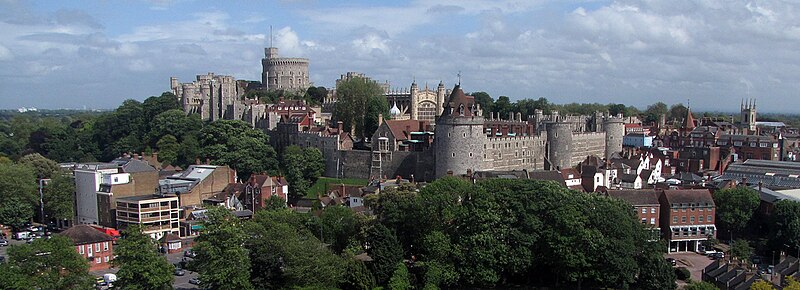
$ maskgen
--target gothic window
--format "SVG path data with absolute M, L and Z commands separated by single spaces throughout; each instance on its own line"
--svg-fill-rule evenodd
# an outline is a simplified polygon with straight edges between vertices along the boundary
M 459 114 L 460 116 L 464 116 L 465 111 L 464 110 L 464 106 L 465 105 L 461 104 L 459 106 Z

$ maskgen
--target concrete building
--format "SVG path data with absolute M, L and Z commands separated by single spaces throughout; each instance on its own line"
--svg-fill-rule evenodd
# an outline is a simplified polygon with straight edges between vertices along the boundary
M 95 271 L 104 270 L 110 268 L 113 257 L 113 238 L 110 236 L 88 225 L 76 225 L 58 234 L 70 239 L 76 248 L 77 252 L 89 262 L 89 271 Z
M 96 224 L 108 227 L 116 227 L 115 208 L 115 199 L 122 197 L 148 195 L 155 193 L 158 185 L 158 172 L 146 162 L 135 159 L 117 159 L 109 163 L 86 163 L 76 165 L 73 171 L 75 177 L 76 191 L 76 224 Z
M 285 90 L 297 92 L 304 92 L 311 84 L 309 80 L 309 60 L 306 58 L 287 58 L 278 56 L 278 48 L 274 47 L 265 48 L 265 56 L 262 60 L 262 85 L 270 90 Z
M 179 233 L 180 206 L 178 197 L 174 195 L 152 195 L 148 196 L 136 196 L 121 198 L 117 198 L 117 223 L 119 228 L 123 229 L 133 225 L 139 225 L 143 226 L 143 233 L 150 235 L 150 237 L 157 240 L 170 233 L 175 234 Z
M 228 184 L 236 182 L 236 172 L 227 166 L 205 165 L 192 165 L 184 171 L 160 180 L 158 191 L 161 195 L 174 194 L 179 198 L 181 207 L 197 206 L 201 206 L 204 199 L 209 198 L 223 191 Z

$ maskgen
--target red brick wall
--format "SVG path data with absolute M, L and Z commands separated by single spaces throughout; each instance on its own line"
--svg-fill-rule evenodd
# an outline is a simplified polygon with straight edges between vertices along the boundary
M 89 271 L 94 271 L 107 269 L 111 267 L 111 261 L 113 258 L 113 244 L 110 240 L 106 242 L 102 242 L 89 244 L 76 245 L 75 248 L 78 253 L 82 256 L 87 259 L 90 267 Z M 91 256 L 89 253 L 89 248 L 87 247 L 91 247 Z M 107 248 L 104 246 L 107 245 Z M 99 249 L 99 252 L 96 250 Z M 91 260 L 88 258 L 91 257 Z
M 657 228 L 659 227 L 660 221 L 659 219 L 660 207 L 659 205 L 652 205 L 648 206 L 636 206 L 635 208 L 638 218 L 639 223 L 645 218 L 645 222 L 644 224 L 650 227 Z M 655 224 L 651 224 L 651 220 L 655 222 Z M 642 212 L 644 208 L 644 213 Z

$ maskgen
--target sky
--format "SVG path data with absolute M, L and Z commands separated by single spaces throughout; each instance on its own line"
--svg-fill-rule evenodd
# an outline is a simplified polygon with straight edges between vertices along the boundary
M 283 57 L 308 57 L 311 82 L 318 86 L 332 87 L 339 75 L 352 71 L 363 73 L 379 81 L 389 80 L 393 87 L 408 88 L 412 81 L 434 88 L 441 80 L 450 89 L 460 79 L 465 92 L 485 91 L 495 98 L 504 94 L 513 100 L 544 97 L 555 103 L 587 102 L 622 103 L 643 108 L 660 100 L 668 104 L 689 103 L 694 110 L 734 112 L 744 98 L 756 99 L 759 112 L 799 113 L 800 71 L 800 4 L 796 1 L 739 1 L 733 0 L 661 1 L 427 0 L 393 1 L 334 1 L 318 0 L 230 1 L 155 0 L 147 1 L 0 1 L 0 108 L 36 107 L 109 109 L 117 107 L 126 99 L 142 100 L 169 90 L 169 78 L 173 76 L 186 83 L 194 80 L 196 75 L 212 72 L 247 80 L 259 80 L 264 49 L 272 43 Z

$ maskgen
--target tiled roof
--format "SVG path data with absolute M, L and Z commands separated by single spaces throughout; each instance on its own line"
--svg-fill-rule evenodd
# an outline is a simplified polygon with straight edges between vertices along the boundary
M 463 91 L 460 87 L 460 85 L 456 85 L 452 91 L 445 106 L 442 116 L 462 116 L 461 110 L 463 107 L 463 117 L 471 117 L 476 115 L 476 112 L 472 111 L 477 109 L 475 103 L 474 97 L 465 95 Z
M 681 189 L 679 190 L 664 190 L 664 196 L 668 203 L 706 203 L 714 206 L 714 201 L 711 194 L 709 190 L 705 189 Z
M 90 244 L 99 242 L 112 241 L 113 237 L 98 230 L 88 225 L 76 225 L 60 233 L 62 235 L 70 238 L 75 245 Z
M 409 120 L 387 120 L 386 124 L 389 128 L 394 136 L 395 140 L 406 140 L 410 138 L 410 133 L 415 132 L 424 131 L 429 121 Z
M 608 190 L 608 196 L 616 198 L 621 199 L 629 203 L 634 206 L 653 205 L 659 205 L 658 197 L 658 193 L 654 190 L 650 189 L 651 190 Z

